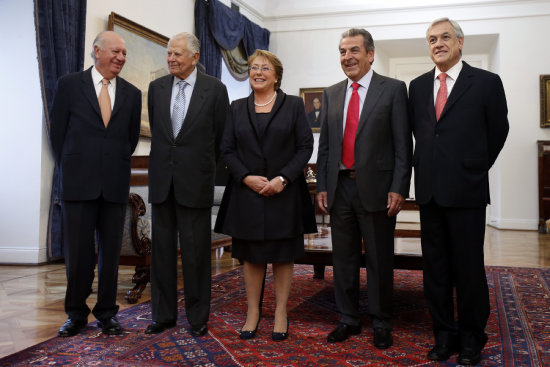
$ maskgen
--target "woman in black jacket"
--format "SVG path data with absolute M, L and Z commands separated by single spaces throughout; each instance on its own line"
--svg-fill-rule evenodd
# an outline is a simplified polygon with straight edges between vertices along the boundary
M 316 232 L 314 212 L 304 176 L 304 169 L 313 151 L 313 137 L 306 115 L 303 102 L 299 97 L 287 95 L 279 89 L 284 69 L 279 59 L 270 51 L 258 50 L 248 59 L 250 84 L 253 91 L 249 97 L 234 101 L 231 105 L 221 145 L 221 154 L 230 172 L 230 178 L 226 188 L 216 223 L 216 231 L 233 236 L 233 257 L 243 261 L 248 308 L 246 321 L 240 333 L 242 339 L 254 338 L 261 316 L 261 303 L 266 264 L 272 262 L 276 297 L 276 307 L 272 340 L 285 340 L 288 336 L 287 304 L 293 272 L 294 260 L 304 256 L 304 234 Z

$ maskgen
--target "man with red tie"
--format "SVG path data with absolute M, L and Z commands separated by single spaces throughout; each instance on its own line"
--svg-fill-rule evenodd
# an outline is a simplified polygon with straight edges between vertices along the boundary
M 424 293 L 433 322 L 435 345 L 427 354 L 428 359 L 442 361 L 449 359 L 454 352 L 459 351 L 457 362 L 462 365 L 478 364 L 481 359 L 481 351 L 487 341 L 485 330 L 490 311 L 488 286 L 484 266 L 483 250 L 486 220 L 486 205 L 490 203 L 488 173 L 504 144 L 509 130 L 506 99 L 502 83 L 498 75 L 471 66 L 461 60 L 464 36 L 460 26 L 453 20 L 442 18 L 432 22 L 427 31 L 427 38 L 435 68 L 412 81 L 409 92 L 409 109 L 414 136 L 416 140 L 414 159 L 416 201 L 420 206 L 421 236 L 424 270 Z M 452 288 L 456 288 L 456 321 Z
M 320 115 L 321 129 L 317 165 L 317 202 L 322 211 L 330 214 L 333 254 L 333 263 L 336 304 L 341 315 L 340 324 L 328 335 L 327 342 L 340 342 L 361 332 L 361 316 L 359 312 L 359 271 L 364 243 L 367 272 L 368 312 L 372 318 L 374 333 L 374 345 L 381 350 L 392 346 L 392 311 L 394 234 L 396 218 L 409 191 L 411 169 L 412 137 L 407 115 L 407 92 L 404 82 L 379 75 L 370 68 L 374 58 L 374 43 L 371 34 L 363 29 L 351 29 L 343 33 L 339 47 L 342 68 L 348 79 L 327 88 L 323 93 L 323 104 Z

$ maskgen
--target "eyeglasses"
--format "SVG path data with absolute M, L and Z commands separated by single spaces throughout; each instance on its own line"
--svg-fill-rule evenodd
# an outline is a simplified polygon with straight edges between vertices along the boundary
M 263 72 L 267 72 L 272 71 L 274 70 L 266 66 L 260 67 L 256 65 L 253 66 L 249 67 L 249 71 L 257 72 L 261 70 Z

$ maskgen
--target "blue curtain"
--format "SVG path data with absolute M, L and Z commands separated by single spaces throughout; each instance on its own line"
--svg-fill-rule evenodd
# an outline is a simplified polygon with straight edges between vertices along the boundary
M 87 0 L 35 0 L 35 19 L 41 83 L 45 120 L 49 132 L 49 116 L 56 90 L 58 78 L 71 72 L 82 71 L 84 62 L 84 53 L 86 14 Z M 61 203 L 58 197 L 59 186 L 58 181 L 58 170 L 56 166 L 54 174 L 48 233 L 48 260 L 63 257 L 63 252 L 61 220 Z
M 205 68 L 207 74 L 221 78 L 221 65 L 222 59 L 220 49 L 230 50 L 236 47 L 242 40 L 247 57 L 251 55 L 256 49 L 268 49 L 270 32 L 266 29 L 260 27 L 238 12 L 233 10 L 216 0 L 196 0 L 195 5 L 195 33 L 201 44 L 201 49 L 200 62 Z

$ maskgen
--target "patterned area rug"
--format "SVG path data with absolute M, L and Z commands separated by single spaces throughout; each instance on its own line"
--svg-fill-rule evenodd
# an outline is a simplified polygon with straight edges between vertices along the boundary
M 88 325 L 80 335 L 72 338 L 54 338 L 0 360 L 0 366 L 98 366 L 357 366 L 421 366 L 433 364 L 424 358 L 432 343 L 431 323 L 423 298 L 421 271 L 396 270 L 394 300 L 394 347 L 382 352 L 373 347 L 371 323 L 367 315 L 363 320 L 364 329 L 361 335 L 352 337 L 343 343 L 327 344 L 326 337 L 338 321 L 338 317 L 333 297 L 332 268 L 327 267 L 325 280 L 312 280 L 312 266 L 297 265 L 289 304 L 290 338 L 282 342 L 270 341 L 273 322 L 274 299 L 271 268 L 268 273 L 262 320 L 256 338 L 248 341 L 239 340 L 238 333 L 247 313 L 241 268 L 216 276 L 213 281 L 211 315 L 207 337 L 193 338 L 188 331 L 189 326 L 185 318 L 182 295 L 179 300 L 180 314 L 177 327 L 155 336 L 146 335 L 142 332 L 151 320 L 150 303 L 140 304 L 119 313 L 119 319 L 126 329 L 122 336 L 106 336 L 100 333 L 94 323 Z M 488 267 L 487 272 L 490 287 L 492 311 L 487 329 L 489 340 L 483 354 L 482 366 L 550 366 L 550 269 Z M 456 366 L 456 354 L 447 362 L 438 365 Z M 365 313 L 367 300 L 365 291 L 361 308 Z M 366 284 L 365 270 L 362 268 L 362 285 Z

